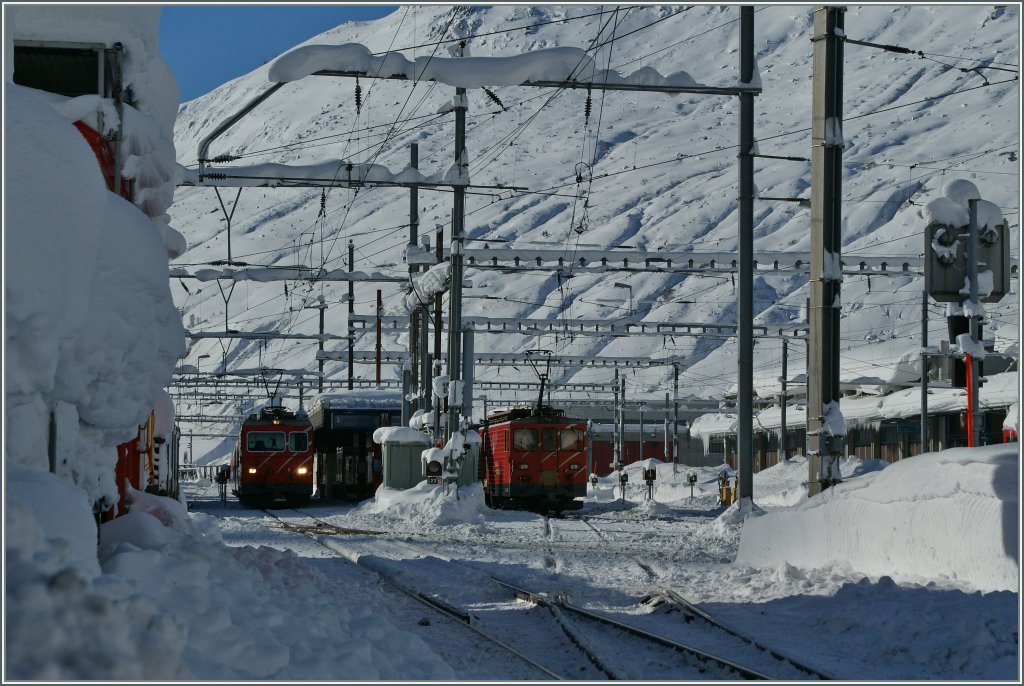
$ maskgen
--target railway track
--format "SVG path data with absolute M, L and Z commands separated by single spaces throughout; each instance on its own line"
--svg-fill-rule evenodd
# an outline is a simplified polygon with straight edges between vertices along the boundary
M 300 511 L 301 523 L 287 519 L 272 511 L 267 511 L 283 528 L 312 538 L 336 555 L 373 572 L 394 588 L 467 627 L 553 679 L 645 679 L 656 673 L 662 678 L 707 679 L 772 679 L 766 671 L 624 622 L 573 604 L 564 593 L 547 593 L 531 591 L 486 573 L 474 566 L 433 552 L 428 556 L 444 563 L 449 569 L 453 565 L 471 570 L 474 576 L 489 581 L 520 601 L 525 601 L 545 609 L 564 636 L 579 654 L 575 660 L 567 659 L 565 651 L 552 651 L 549 638 L 539 646 L 542 656 L 537 655 L 538 646 L 523 647 L 521 631 L 506 631 L 503 637 L 492 613 L 482 612 L 479 605 L 466 607 L 421 588 L 432 586 L 421 578 L 412 583 L 397 578 L 398 572 L 386 570 L 375 547 L 373 554 L 349 545 L 346 537 L 374 536 L 383 532 L 339 527 Z M 714 620 L 674 592 L 666 591 L 644 600 L 671 603 L 721 628 Z M 773 652 L 773 657 L 799 668 L 805 678 L 825 679 L 830 677 Z M 413 560 L 425 558 L 422 549 L 400 541 L 388 540 L 386 545 L 402 548 L 414 554 Z M 767 648 L 748 638 L 747 644 L 762 657 Z M 554 654 L 561 664 L 557 667 L 543 665 Z M 545 539 L 553 538 L 553 533 L 548 522 Z M 410 558 L 405 558 L 403 567 L 409 567 Z M 467 583 L 479 586 L 479 580 L 474 579 Z M 622 647 L 626 642 L 634 647 L 627 650 Z
M 392 589 L 409 597 L 424 605 L 449 620 L 453 621 L 510 654 L 530 667 L 547 677 L 560 680 L 564 677 L 521 652 L 505 642 L 471 623 L 469 613 L 444 601 L 438 597 L 407 586 L 375 566 L 371 566 L 361 563 L 358 555 L 347 554 L 333 546 L 326 545 L 320 538 L 323 534 L 334 535 L 374 535 L 382 532 L 347 529 L 335 526 L 311 516 L 304 515 L 315 522 L 311 525 L 300 525 L 286 520 L 271 510 L 262 510 L 276 520 L 281 528 L 306 536 L 335 555 L 357 566 L 374 574 Z
M 787 663 L 798 671 L 813 679 L 828 680 L 835 680 L 834 676 L 786 655 L 768 646 L 737 629 L 715 618 L 676 592 L 670 589 L 663 589 L 645 598 L 643 602 L 652 604 L 669 603 L 673 609 L 677 609 L 687 622 L 694 618 L 698 618 L 724 632 L 739 639 L 750 646 L 769 655 L 777 661 Z

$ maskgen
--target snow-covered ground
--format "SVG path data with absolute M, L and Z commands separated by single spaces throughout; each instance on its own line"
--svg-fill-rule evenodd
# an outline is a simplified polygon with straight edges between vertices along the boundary
M 379 534 L 307 537 L 283 530 L 263 511 L 242 509 L 232 497 L 224 504 L 210 482 L 188 483 L 191 511 L 175 501 L 139 493 L 131 514 L 100 527 L 99 557 L 62 523 L 74 514 L 84 520 L 85 499 L 65 497 L 67 512 L 49 515 L 38 507 L 70 489 L 57 478 L 16 467 L 6 495 L 19 543 L 8 551 L 7 677 L 54 679 L 461 679 L 516 678 L 500 660 L 486 667 L 470 656 L 483 649 L 411 600 L 387 591 L 368 573 L 341 558 L 345 552 L 425 584 L 420 568 L 430 560 L 431 591 L 482 614 L 487 611 L 461 565 L 541 591 L 567 591 L 571 600 L 661 632 L 682 631 L 679 615 L 661 613 L 641 600 L 658 589 L 673 589 L 716 616 L 817 669 L 845 680 L 946 679 L 1019 679 L 1018 453 L 1015 445 L 945 451 L 894 463 L 850 460 L 841 465 L 847 481 L 811 500 L 803 495 L 807 464 L 801 456 L 754 475 L 755 508 L 717 505 L 717 469 L 658 464 L 653 500 L 648 500 L 638 465 L 632 465 L 625 499 L 610 478 L 593 488 L 582 511 L 602 537 L 576 519 L 548 519 L 532 513 L 488 510 L 477 485 L 446 494 L 425 482 L 405 492 L 384 488 L 359 506 L 314 506 L 304 511 L 336 526 Z M 32 576 L 21 573 L 27 557 L 47 560 Z M 524 622 L 529 605 L 521 602 L 509 615 Z M 698 474 L 692 499 L 686 475 Z

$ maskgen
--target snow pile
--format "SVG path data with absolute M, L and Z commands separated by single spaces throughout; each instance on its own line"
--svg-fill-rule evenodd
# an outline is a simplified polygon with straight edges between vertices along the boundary
M 113 472 L 116 453 L 113 447 L 134 435 L 137 426 L 155 406 L 178 358 L 184 351 L 184 331 L 170 295 L 166 250 L 163 241 L 146 216 L 128 202 L 106 190 L 96 158 L 78 131 L 33 91 L 7 83 L 5 103 L 9 136 L 5 163 L 19 171 L 6 179 L 6 380 L 7 458 L 40 469 L 47 470 L 46 440 L 50 411 L 58 413 L 58 437 L 69 460 L 56 466 L 57 472 L 81 486 L 92 499 L 116 500 Z
M 208 679 L 335 679 L 342 674 L 351 679 L 450 678 L 452 673 L 418 638 L 404 633 L 374 615 L 373 609 L 352 601 L 357 589 L 339 590 L 335 582 L 290 552 L 253 546 L 229 547 L 216 543 L 219 535 L 204 535 L 184 509 L 177 501 L 136 492 L 131 513 L 101 526 L 101 558 L 105 573 L 127 580 L 145 597 L 162 609 L 167 620 L 176 624 L 184 646 L 179 659 L 192 674 Z M 331 612 L 323 612 L 325 599 L 330 599 Z
M 419 522 L 424 525 L 443 525 L 478 524 L 484 522 L 491 510 L 485 505 L 482 484 L 459 487 L 457 493 L 454 485 L 449 486 L 447 495 L 438 485 L 423 480 L 414 487 L 404 490 L 389 488 L 385 486 L 379 487 L 373 499 L 357 507 L 352 513 L 359 515 L 385 515 L 390 518 Z
M 939 579 L 987 591 L 1017 589 L 1019 581 L 1018 479 L 1019 461 L 1016 443 L 971 449 L 954 449 L 901 460 L 881 470 L 850 479 L 792 507 L 748 518 L 744 523 L 736 563 L 757 566 L 794 565 L 805 570 L 843 562 L 860 573 L 904 579 Z

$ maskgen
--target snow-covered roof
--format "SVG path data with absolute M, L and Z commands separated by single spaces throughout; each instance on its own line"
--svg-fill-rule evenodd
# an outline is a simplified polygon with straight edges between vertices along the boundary
M 884 419 L 901 419 L 920 415 L 921 402 L 920 387 L 901 390 L 882 396 L 843 397 L 840 402 L 840 409 L 848 427 Z M 1012 406 L 1019 398 L 1019 379 L 1016 371 L 989 375 L 979 392 L 979 403 L 982 408 L 1000 408 Z M 928 413 L 946 413 L 964 411 L 967 405 L 966 389 L 930 386 L 928 397 Z M 714 427 L 707 435 L 717 435 L 733 433 L 737 430 L 724 419 L 713 419 L 724 416 L 716 413 L 698 418 L 694 425 Z M 755 428 L 772 429 L 781 429 L 781 408 L 771 407 L 763 410 L 755 416 Z M 804 406 L 789 406 L 787 413 L 787 427 L 804 426 L 806 418 Z
M 375 430 L 372 437 L 374 442 L 382 445 L 390 443 L 397 444 L 405 444 L 429 446 L 431 443 L 430 437 L 423 433 L 407 427 L 397 426 L 389 426 L 387 427 L 381 427 Z
M 319 395 L 314 402 L 314 406 L 318 405 L 327 409 L 401 409 L 401 392 L 378 388 L 373 389 L 338 390 Z

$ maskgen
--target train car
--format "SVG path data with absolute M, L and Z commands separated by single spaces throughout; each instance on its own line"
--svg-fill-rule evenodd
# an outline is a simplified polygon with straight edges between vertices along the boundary
M 310 412 L 315 440 L 317 493 L 320 498 L 330 500 L 360 501 L 372 496 L 383 481 L 384 464 L 381 448 L 372 438 L 378 428 L 398 426 L 401 422 L 401 392 L 379 389 L 356 389 L 349 391 L 341 390 L 323 394 L 316 399 Z
M 582 507 L 587 485 L 587 448 L 586 421 L 566 418 L 563 412 L 546 406 L 527 409 L 513 409 L 490 415 L 481 430 L 482 437 L 480 469 L 487 504 L 494 508 L 510 508 L 560 512 Z
M 282 501 L 290 505 L 307 505 L 312 495 L 314 478 L 313 459 L 314 452 L 312 426 L 307 416 L 297 414 L 279 406 L 269 406 L 248 417 L 243 423 L 230 462 L 230 477 L 234 494 L 245 506 L 268 505 L 276 501 Z

